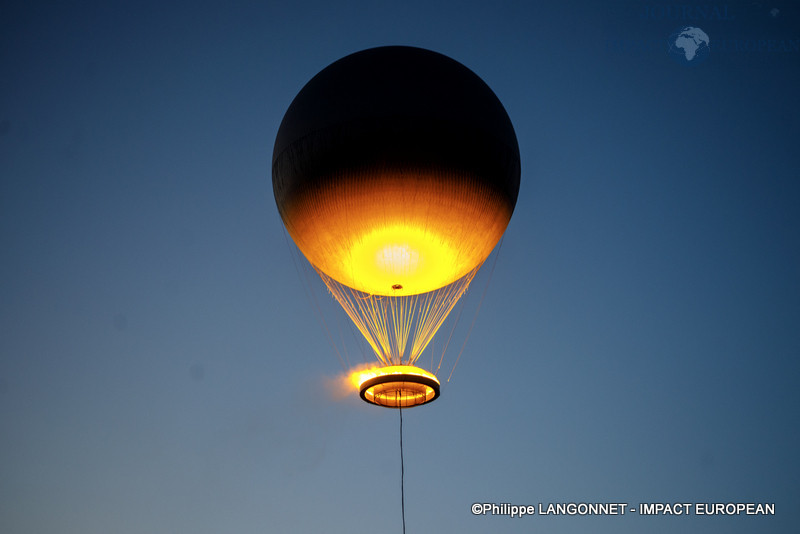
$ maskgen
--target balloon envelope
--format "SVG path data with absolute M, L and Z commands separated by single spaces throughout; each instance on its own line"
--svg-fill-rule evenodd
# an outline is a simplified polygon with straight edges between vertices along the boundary
M 279 128 L 273 154 L 273 187 L 277 206 L 289 234 L 313 266 L 341 284 L 367 294 L 399 297 L 432 291 L 452 283 L 469 274 L 487 258 L 508 225 L 518 194 L 520 177 L 519 150 L 511 121 L 497 97 L 477 75 L 456 61 L 434 52 L 412 47 L 381 47 L 355 53 L 331 64 L 309 81 L 290 105 Z

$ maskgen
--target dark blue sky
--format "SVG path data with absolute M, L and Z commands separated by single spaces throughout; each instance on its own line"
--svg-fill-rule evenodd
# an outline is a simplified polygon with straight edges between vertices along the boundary
M 365 48 L 393 43 L 424 47 L 449 55 L 482 76 L 503 102 L 516 128 L 522 159 L 522 188 L 480 314 L 452 379 L 434 404 L 404 413 L 405 503 L 407 532 L 787 532 L 799 523 L 800 375 L 800 97 L 800 8 L 792 2 L 700 3 L 727 10 L 726 18 L 702 18 L 666 8 L 693 3 L 579 2 L 477 4 L 454 8 L 432 2 L 264 3 L 254 2 L 57 6 L 20 2 L 2 8 L 0 40 L 0 531 L 18 533 L 400 532 L 398 412 L 366 405 L 354 395 L 335 401 L 325 385 L 342 370 L 294 265 L 272 194 L 270 168 L 274 138 L 286 107 L 308 79 L 335 59 Z M 775 502 L 773 517 L 476 517 L 469 512 L 473 502 L 677 502 Z M 711 38 L 711 53 L 701 64 L 678 64 L 667 52 L 667 37 L 685 25 L 699 27 Z M 311 282 L 335 337 L 343 333 L 351 362 L 362 359 L 345 318 L 317 279 Z M 462 341 L 489 276 L 485 267 L 470 291 L 456 334 Z M 444 355 L 449 372 L 461 347 L 458 342 Z

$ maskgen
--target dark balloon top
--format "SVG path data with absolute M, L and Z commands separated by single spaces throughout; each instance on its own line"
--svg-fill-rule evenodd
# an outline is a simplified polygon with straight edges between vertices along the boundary
M 369 167 L 379 164 L 398 168 L 449 167 L 469 172 L 480 177 L 484 184 L 505 196 L 512 211 L 517 199 L 520 176 L 519 150 L 513 126 L 502 104 L 487 84 L 468 68 L 442 54 L 419 48 L 403 46 L 387 46 L 357 52 L 333 63 L 314 76 L 301 90 L 288 109 L 279 128 L 273 152 L 273 181 L 277 203 L 291 190 L 336 175 L 342 167 Z

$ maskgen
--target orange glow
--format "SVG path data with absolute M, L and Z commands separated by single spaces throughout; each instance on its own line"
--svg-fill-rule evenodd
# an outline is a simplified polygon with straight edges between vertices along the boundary
M 324 187 L 300 193 L 282 205 L 282 216 L 292 238 L 313 266 L 344 285 L 371 295 L 394 296 L 416 295 L 432 291 L 454 282 L 482 263 L 499 240 L 511 217 L 511 208 L 503 195 L 485 187 L 468 175 L 456 178 L 447 174 L 421 170 L 417 173 L 405 173 L 384 169 L 369 170 L 339 177 Z
M 438 384 L 439 382 L 436 376 L 432 373 L 416 366 L 404 365 L 394 365 L 392 366 L 378 366 L 365 369 L 356 370 L 350 373 L 349 378 L 350 382 L 356 390 L 360 390 L 361 385 L 368 380 L 381 376 L 406 374 L 424 377 L 434 380 Z
M 365 401 L 382 406 L 395 408 L 404 407 L 412 407 L 430 402 L 438 397 L 440 384 L 435 375 L 423 369 L 414 366 L 404 365 L 377 367 L 351 372 L 350 381 L 359 391 Z

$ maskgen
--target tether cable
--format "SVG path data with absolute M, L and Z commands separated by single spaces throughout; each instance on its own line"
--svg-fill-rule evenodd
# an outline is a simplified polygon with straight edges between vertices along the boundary
M 401 504 L 402 526 L 402 530 L 403 534 L 405 534 L 405 526 L 404 503 L 404 472 L 403 449 L 403 434 L 402 430 L 403 426 L 402 411 L 402 405 L 399 409 L 400 415 L 400 448 L 401 470 Z

